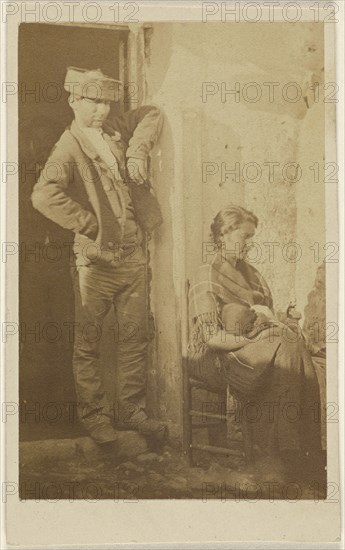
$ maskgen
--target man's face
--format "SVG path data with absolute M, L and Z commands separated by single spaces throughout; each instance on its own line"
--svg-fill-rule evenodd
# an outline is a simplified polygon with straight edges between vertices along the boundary
M 108 115 L 110 110 L 110 101 L 98 99 L 91 99 L 83 97 L 84 98 L 73 99 L 70 104 L 74 112 L 76 121 L 78 125 L 84 127 L 101 128 Z

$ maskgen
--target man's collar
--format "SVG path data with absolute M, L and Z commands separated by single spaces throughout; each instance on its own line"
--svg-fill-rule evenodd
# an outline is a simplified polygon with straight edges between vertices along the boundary
M 98 133 L 102 135 L 103 133 L 103 129 L 100 127 L 95 128 L 93 127 L 80 127 L 79 125 L 80 130 L 86 133 Z
M 70 130 L 72 134 L 78 141 L 79 142 L 81 147 L 88 157 L 92 159 L 93 160 L 97 158 L 98 154 L 92 145 L 92 144 L 86 135 L 78 125 L 74 119 L 71 124 Z
M 75 119 L 74 121 L 79 130 L 87 134 L 92 132 L 99 133 L 102 135 L 104 133 L 102 127 L 95 127 L 81 126 L 80 123 L 79 125 Z

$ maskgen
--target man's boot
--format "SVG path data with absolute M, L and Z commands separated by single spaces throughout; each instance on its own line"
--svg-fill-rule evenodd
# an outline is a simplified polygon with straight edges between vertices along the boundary
M 141 413 L 133 415 L 125 421 L 119 421 L 116 425 L 116 429 L 123 430 L 136 431 L 147 438 L 151 444 L 161 446 L 168 440 L 168 430 L 167 425 L 160 421 L 147 417 L 143 410 L 139 412 Z
M 95 415 L 88 416 L 90 417 L 83 418 L 82 422 L 91 437 L 97 444 L 101 445 L 105 445 L 117 442 L 117 434 L 115 430 L 114 430 L 108 417 Z

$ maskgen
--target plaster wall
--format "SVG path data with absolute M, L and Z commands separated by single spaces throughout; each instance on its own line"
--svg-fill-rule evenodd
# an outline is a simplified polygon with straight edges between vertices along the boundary
M 205 243 L 209 242 L 209 225 L 217 211 L 231 201 L 254 211 L 260 220 L 251 257 L 254 265 L 265 275 L 272 291 L 276 310 L 284 310 L 291 299 L 297 298 L 297 308 L 302 312 L 314 282 L 317 266 L 323 261 L 324 227 L 323 139 L 324 107 L 322 91 L 323 65 L 323 37 L 321 25 L 305 23 L 291 24 L 203 24 L 195 23 L 167 24 L 155 23 L 146 33 L 145 64 L 147 95 L 146 102 L 157 104 L 164 110 L 166 119 L 161 140 L 153 155 L 153 172 L 157 196 L 162 206 L 165 222 L 153 238 L 152 253 L 153 280 L 152 287 L 152 301 L 157 331 L 153 375 L 157 392 L 157 414 L 171 420 L 171 428 L 178 436 L 181 428 L 181 350 L 184 354 L 187 339 L 185 285 L 195 269 L 204 259 Z M 320 167 L 320 181 L 316 184 L 314 172 L 309 166 L 315 163 Z M 320 243 L 320 253 L 317 260 L 311 246 L 316 242 Z M 226 179 L 222 172 L 222 165 L 227 170 L 235 170 Z M 301 98 L 294 100 L 297 88 L 301 90 Z M 301 251 L 301 256 L 294 260 L 294 250 Z M 319 83 L 319 96 L 315 95 L 315 82 Z M 286 246 L 292 242 L 297 243 L 297 248 Z M 209 94 L 203 97 L 207 82 Z M 298 174 L 292 163 L 300 165 Z

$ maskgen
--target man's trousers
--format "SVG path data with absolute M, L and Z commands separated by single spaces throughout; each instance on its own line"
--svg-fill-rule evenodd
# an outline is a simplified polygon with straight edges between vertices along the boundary
M 130 260 L 120 260 L 116 266 L 104 265 L 96 263 L 76 268 L 74 281 L 75 297 L 75 337 L 73 361 L 73 368 L 78 404 L 78 415 L 83 420 L 91 420 L 96 417 L 114 417 L 122 422 L 139 422 L 145 419 L 146 371 L 148 340 L 148 327 L 146 265 L 142 252 Z M 113 393 L 113 388 L 106 388 L 104 381 L 104 366 L 100 361 L 100 347 L 102 336 L 103 320 L 114 304 L 116 320 L 116 355 L 113 359 L 116 372 L 118 402 L 114 404 L 109 402 L 109 395 Z

